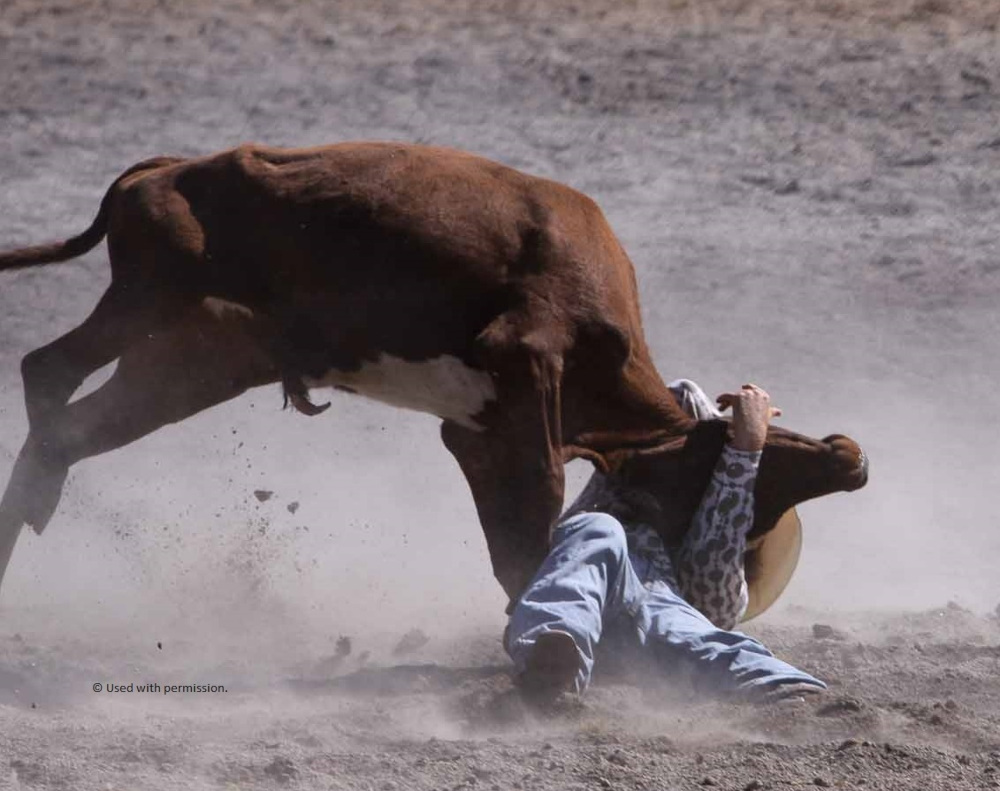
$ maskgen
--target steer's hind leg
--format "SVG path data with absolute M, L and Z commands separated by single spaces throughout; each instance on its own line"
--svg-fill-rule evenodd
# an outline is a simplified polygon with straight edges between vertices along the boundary
M 519 597 L 548 553 L 550 531 L 561 510 L 564 488 L 560 411 L 561 357 L 539 338 L 527 337 L 512 345 L 488 340 L 484 355 L 488 369 L 495 372 L 497 399 L 486 416 L 487 430 L 478 432 L 448 421 L 442 427 L 442 439 L 459 464 L 471 488 L 488 547 L 495 576 L 513 603 Z
M 49 414 L 66 404 L 88 375 L 116 359 L 132 344 L 161 325 L 180 310 L 180 298 L 163 293 L 147 299 L 140 288 L 127 289 L 115 283 L 106 291 L 93 311 L 80 325 L 54 341 L 27 354 L 21 364 L 25 401 L 29 424 L 33 428 L 39 426 Z
M 0 576 L 23 524 L 30 524 L 40 533 L 56 509 L 68 468 L 79 460 L 118 448 L 149 434 L 167 424 L 176 422 L 237 396 L 249 388 L 278 380 L 272 360 L 248 328 L 247 322 L 218 320 L 206 310 L 196 309 L 181 322 L 139 342 L 125 352 L 111 378 L 96 391 L 48 415 L 42 424 L 32 429 L 16 461 L 12 476 L 0 504 Z

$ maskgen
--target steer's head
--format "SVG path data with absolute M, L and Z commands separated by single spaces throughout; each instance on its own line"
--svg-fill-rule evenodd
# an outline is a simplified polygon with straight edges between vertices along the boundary
M 767 532 L 787 509 L 797 504 L 829 493 L 859 489 L 868 482 L 868 458 L 858 443 L 847 436 L 836 434 L 817 440 L 781 428 L 773 427 L 769 430 L 767 442 L 762 458 L 755 488 L 755 519 L 751 537 L 756 537 Z
M 819 440 L 773 426 L 769 429 L 754 491 L 755 499 L 754 525 L 749 535 L 751 540 L 770 531 L 784 512 L 797 504 L 829 493 L 855 490 L 865 485 L 868 474 L 868 459 L 858 444 L 846 436 L 832 435 Z M 679 540 L 689 524 L 700 501 L 730 430 L 728 420 L 698 421 L 687 435 L 670 440 L 658 448 L 638 452 L 623 461 L 615 473 L 624 483 L 641 488 L 653 496 L 658 504 L 658 528 L 663 536 Z

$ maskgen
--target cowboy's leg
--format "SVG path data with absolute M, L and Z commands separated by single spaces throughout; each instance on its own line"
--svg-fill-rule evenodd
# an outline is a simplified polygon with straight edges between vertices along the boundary
M 742 633 L 720 629 L 663 582 L 649 583 L 635 620 L 639 640 L 664 668 L 672 672 L 679 672 L 690 680 L 696 691 L 720 694 L 743 694 L 751 697 L 764 696 L 790 684 L 801 685 L 818 690 L 825 689 L 825 683 L 777 658 L 760 642 Z
M 550 553 L 517 603 L 511 615 L 505 645 L 519 675 L 525 672 L 537 641 L 548 633 L 561 633 L 570 636 L 578 654 L 579 666 L 574 685 L 577 692 L 582 692 L 589 684 L 594 662 L 594 650 L 600 639 L 605 620 L 622 612 L 635 614 L 644 595 L 644 591 L 629 562 L 624 530 L 616 519 L 604 513 L 582 513 L 559 524 L 553 532 Z

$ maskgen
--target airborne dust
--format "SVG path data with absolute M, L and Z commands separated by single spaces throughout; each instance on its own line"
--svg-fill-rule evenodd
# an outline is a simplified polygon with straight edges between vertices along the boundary
M 804 505 L 805 549 L 796 577 L 778 606 L 748 629 L 835 684 L 834 697 L 856 701 L 821 717 L 806 712 L 785 729 L 769 715 L 716 709 L 687 716 L 625 687 L 598 692 L 582 727 L 570 720 L 547 724 L 555 769 L 537 768 L 533 782 L 543 788 L 709 775 L 741 789 L 753 773 L 805 782 L 836 764 L 833 746 L 844 738 L 901 743 L 915 766 L 889 789 L 951 776 L 957 788 L 981 788 L 1000 738 L 989 716 L 996 703 L 997 557 L 998 323 L 1000 195 L 996 119 L 1000 104 L 996 16 L 980 3 L 892 1 L 873 11 L 860 2 L 578 3 L 253 3 L 61 3 L 0 2 L 0 213 L 4 248 L 65 237 L 87 226 L 110 179 L 133 162 L 152 154 L 198 154 L 251 140 L 291 146 L 363 138 L 419 140 L 465 148 L 576 186 L 598 200 L 636 265 L 649 342 L 664 378 L 691 377 L 714 393 L 752 379 L 770 390 L 789 428 L 816 436 L 844 432 L 859 440 L 872 460 L 869 487 Z M 490 669 L 502 672 L 503 596 L 493 581 L 471 497 L 431 418 L 332 392 L 333 408 L 316 419 L 282 411 L 277 385 L 254 393 L 74 469 L 59 513 L 42 538 L 25 533 L 13 557 L 0 604 L 0 734 L 0 789 L 10 760 L 16 788 L 165 782 L 162 767 L 186 773 L 192 787 L 297 781 L 308 787 L 433 787 L 477 776 L 501 785 L 534 761 L 515 714 L 490 712 Z M 102 247 L 79 262 L 0 277 L 0 473 L 5 479 L 25 431 L 17 362 L 24 353 L 79 323 L 109 280 Z M 157 703 L 93 697 L 91 682 L 144 676 L 174 683 L 227 683 L 233 696 Z M 384 672 L 379 668 L 431 661 L 462 669 L 451 675 Z M 473 738 L 478 727 L 501 736 L 501 746 L 445 746 L 423 740 Z M 809 626 L 832 622 L 848 640 L 816 642 Z M 430 640 L 404 656 L 391 651 L 413 629 Z M 894 760 L 892 753 L 851 770 L 872 779 Z M 751 761 L 759 740 L 805 746 L 775 749 Z M 634 735 L 605 749 L 625 721 Z M 573 463 L 573 492 L 589 472 Z M 697 766 L 687 738 L 709 757 Z

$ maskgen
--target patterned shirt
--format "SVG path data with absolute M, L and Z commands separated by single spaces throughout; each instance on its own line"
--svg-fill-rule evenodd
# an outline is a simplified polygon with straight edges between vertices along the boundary
M 680 546 L 668 550 L 655 528 L 635 516 L 649 511 L 651 495 L 618 482 L 612 477 L 596 472 L 565 516 L 585 511 L 604 511 L 619 519 L 625 529 L 630 553 L 648 562 L 638 565 L 647 569 L 642 582 L 647 586 L 666 584 L 720 628 L 732 629 L 746 610 L 748 595 L 743 564 L 747 534 L 753 526 L 754 489 L 761 453 L 738 450 L 727 444 L 723 449 L 698 508 Z

